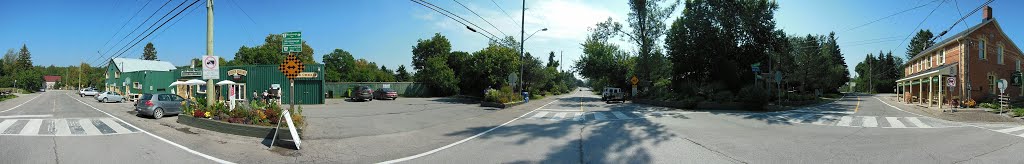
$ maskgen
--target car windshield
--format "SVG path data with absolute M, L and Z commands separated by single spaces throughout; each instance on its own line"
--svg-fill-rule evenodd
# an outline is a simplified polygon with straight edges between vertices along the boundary
M 140 100 L 151 100 L 153 96 L 152 94 L 145 94 L 141 96 Z

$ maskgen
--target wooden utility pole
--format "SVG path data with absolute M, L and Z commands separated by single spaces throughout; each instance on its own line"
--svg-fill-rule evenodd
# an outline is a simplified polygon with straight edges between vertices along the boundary
M 213 0 L 207 0 L 207 13 L 208 11 L 207 20 L 207 29 L 206 36 L 207 34 L 206 47 L 206 56 L 213 56 L 213 18 L 214 20 L 213 11 Z M 208 106 L 212 106 L 216 101 L 216 91 L 210 91 L 214 89 L 214 79 L 208 79 L 206 85 L 207 87 L 206 92 L 207 98 L 206 96 Z

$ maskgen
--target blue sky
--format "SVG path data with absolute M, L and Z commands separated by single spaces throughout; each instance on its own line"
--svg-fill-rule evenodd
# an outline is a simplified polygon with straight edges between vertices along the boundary
M 411 48 L 418 39 L 428 38 L 438 32 L 444 35 L 452 42 L 453 50 L 472 52 L 486 47 L 487 39 L 444 16 L 410 1 L 393 0 L 383 1 L 315 1 L 215 0 L 215 54 L 230 59 L 241 45 L 254 46 L 262 43 L 267 34 L 302 30 L 304 39 L 314 50 L 316 59 L 338 47 L 350 52 L 357 58 L 364 58 L 393 69 L 400 65 L 409 65 L 411 61 Z M 0 1 L 0 47 L 4 50 L 27 44 L 37 65 L 75 65 L 81 60 L 89 62 L 99 57 L 97 51 L 105 52 L 109 49 L 119 50 L 125 43 L 115 44 L 167 0 L 127 0 L 66 1 L 41 0 L 37 1 Z M 911 0 L 901 1 L 879 0 L 847 1 L 782 0 L 776 15 L 777 26 L 792 35 L 821 34 L 836 31 L 842 50 L 851 69 L 869 53 L 892 50 L 895 55 L 904 56 L 909 34 L 916 31 L 915 27 L 935 8 L 935 12 L 917 29 L 931 29 L 937 33 L 948 27 L 960 17 L 984 2 L 979 0 Z M 585 37 L 587 28 L 609 17 L 623 22 L 629 9 L 625 1 L 598 1 L 564 0 L 539 1 L 527 0 L 526 27 L 527 35 L 543 27 L 550 30 L 538 33 L 526 42 L 526 50 L 546 60 L 546 52 L 564 53 L 564 63 L 571 64 L 582 52 L 579 45 Z M 150 41 L 155 44 L 160 59 L 184 66 L 189 59 L 205 54 L 205 7 L 180 15 L 181 22 L 172 22 L 126 53 L 124 57 L 139 58 L 145 42 Z M 431 1 L 431 3 L 451 11 L 493 33 L 502 37 L 501 32 L 518 38 L 520 17 L 521 1 L 495 0 L 462 0 L 461 2 L 496 26 L 500 32 L 454 1 Z M 1020 1 L 996 1 L 991 4 L 995 17 L 1007 34 L 1017 43 L 1021 43 L 1024 31 L 1014 30 L 1024 28 L 1024 20 L 1010 16 L 1024 14 L 1011 8 L 1023 6 Z M 981 15 L 979 11 L 949 31 L 949 36 L 981 21 Z M 928 5 L 853 30 L 849 29 L 921 4 Z M 184 0 L 173 0 L 155 19 Z M 150 3 L 135 19 L 128 21 L 146 2 Z M 616 40 L 621 46 L 632 47 L 626 41 Z M 127 21 L 126 29 L 117 30 Z M 131 40 L 136 34 L 132 34 L 127 40 Z

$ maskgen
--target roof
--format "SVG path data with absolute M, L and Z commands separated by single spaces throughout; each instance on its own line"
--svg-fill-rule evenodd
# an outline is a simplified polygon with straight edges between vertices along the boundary
M 118 70 L 122 72 L 150 71 L 170 71 L 176 69 L 170 62 L 150 60 L 133 59 L 125 58 L 114 58 L 110 60 L 114 63 Z
M 59 81 L 61 80 L 61 76 L 43 76 L 44 81 L 47 82 L 54 82 Z
M 942 72 L 942 70 L 951 68 L 955 68 L 955 66 L 960 63 L 958 62 L 953 62 L 955 63 L 951 63 L 938 66 L 911 74 L 902 79 L 897 80 L 897 82 L 902 81 L 913 79 L 917 79 L 921 76 L 926 74 L 941 73 L 948 73 L 949 71 L 950 70 L 946 70 L 946 72 Z M 951 71 L 955 72 L 955 69 Z
M 993 19 L 984 20 L 984 21 L 967 29 L 949 37 L 945 39 L 922 51 L 914 57 L 907 61 L 913 61 L 917 59 L 929 55 L 922 55 L 925 54 L 932 53 L 932 51 L 941 47 L 948 43 L 949 43 L 965 36 L 973 32 L 990 23 L 995 21 L 994 17 Z M 911 62 L 904 63 L 904 67 L 911 63 Z

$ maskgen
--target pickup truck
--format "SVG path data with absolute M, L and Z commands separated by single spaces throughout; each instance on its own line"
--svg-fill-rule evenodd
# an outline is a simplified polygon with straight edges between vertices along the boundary
M 89 96 L 96 96 L 98 93 L 99 92 L 94 89 L 90 89 L 86 88 L 88 89 L 83 89 L 79 91 L 79 95 L 82 97 Z
M 602 95 L 602 101 L 606 101 L 606 103 L 612 103 L 610 102 L 618 101 L 623 102 L 624 100 L 624 93 L 622 93 L 620 88 L 617 88 L 608 87 L 604 88 L 601 95 Z

